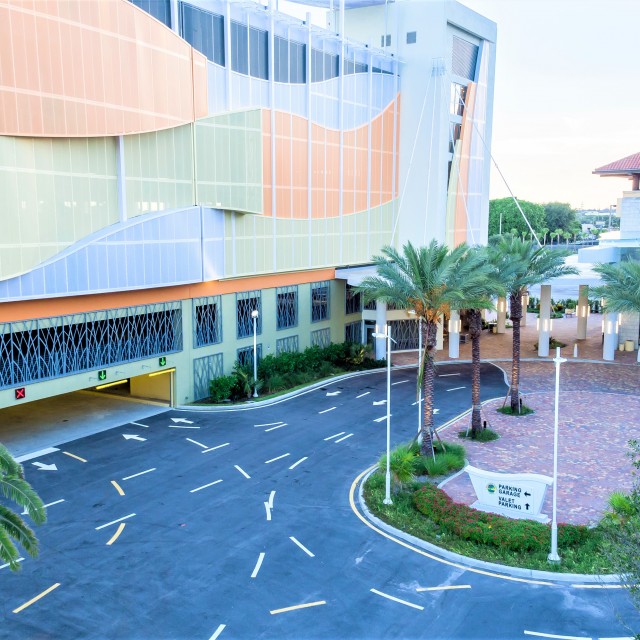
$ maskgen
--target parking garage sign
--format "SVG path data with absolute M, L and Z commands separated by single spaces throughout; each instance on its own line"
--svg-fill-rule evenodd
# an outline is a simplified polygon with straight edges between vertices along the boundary
M 532 519 L 544 522 L 549 522 L 548 515 L 540 514 L 548 486 L 552 485 L 553 481 L 551 477 L 538 474 L 508 474 L 486 471 L 467 465 L 465 469 L 473 485 L 478 500 L 471 507 L 481 510 L 496 513 L 518 519 Z

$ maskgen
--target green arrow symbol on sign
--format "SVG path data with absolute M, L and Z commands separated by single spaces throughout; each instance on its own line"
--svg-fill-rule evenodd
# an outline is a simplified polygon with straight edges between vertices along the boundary
M 166 357 L 160 357 L 159 360 L 159 366 L 166 366 L 166 361 L 167 363 Z
M 100 370 L 98 376 L 99 380 L 105 380 L 107 376 L 106 371 L 107 370 Z

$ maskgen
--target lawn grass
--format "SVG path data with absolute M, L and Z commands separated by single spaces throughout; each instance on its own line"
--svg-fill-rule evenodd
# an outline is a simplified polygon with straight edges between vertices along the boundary
M 560 564 L 551 563 L 547 561 L 548 550 L 537 552 L 516 552 L 500 547 L 477 544 L 445 532 L 437 525 L 418 511 L 413 505 L 413 494 L 422 484 L 417 482 L 410 483 L 392 494 L 393 505 L 385 505 L 383 501 L 385 494 L 385 480 L 383 474 L 375 473 L 370 476 L 365 484 L 363 493 L 365 501 L 370 511 L 382 520 L 396 528 L 443 548 L 473 558 L 504 565 L 562 573 L 605 574 L 613 572 L 605 556 L 603 535 L 599 527 L 592 529 L 585 543 L 580 546 L 569 549 L 558 549 L 562 560 Z
M 535 411 L 529 407 L 523 404 L 520 409 L 520 411 L 513 412 L 510 405 L 506 405 L 495 410 L 505 415 L 515 416 L 516 417 L 520 417 L 535 413 Z
M 498 433 L 488 428 L 484 428 L 479 432 L 475 438 L 473 438 L 472 431 L 460 431 L 457 436 L 462 439 L 466 439 L 473 440 L 480 442 L 488 442 L 496 440 L 500 437 Z

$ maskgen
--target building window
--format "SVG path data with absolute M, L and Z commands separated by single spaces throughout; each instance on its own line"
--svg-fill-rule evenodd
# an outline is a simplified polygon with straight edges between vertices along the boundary
M 276 340 L 276 355 L 288 352 L 299 352 L 299 343 L 298 336 L 290 336 L 288 337 Z
M 171 17 L 170 0 L 131 0 L 132 3 L 145 11 L 171 29 Z
M 237 349 L 237 361 L 242 367 L 246 367 L 253 368 L 253 346 L 249 346 L 251 347 L 246 347 Z M 262 358 L 262 344 L 257 344 L 256 350 L 257 358 L 258 366 Z
M 478 46 L 458 37 L 453 36 L 452 59 L 452 74 L 474 81 L 479 49 Z
M 390 34 L 386 34 L 386 36 L 384 35 L 381 36 L 381 46 L 382 48 L 391 46 L 391 36 Z
M 329 297 L 330 285 L 329 281 L 311 283 L 311 322 L 317 322 L 330 319 Z
M 298 288 L 295 286 L 281 287 L 277 287 L 276 298 L 277 328 L 279 330 L 297 326 L 298 320 L 297 315 L 298 307 L 297 302 Z
M 346 286 L 345 294 L 346 298 L 345 303 L 345 313 L 347 314 L 360 313 L 362 310 L 362 294 L 358 292 L 357 294 L 354 289 L 355 288 L 348 284 Z
M 449 152 L 453 154 L 455 151 L 455 143 L 460 139 L 461 135 L 461 131 L 462 125 L 455 123 L 450 123 L 450 135 L 449 148 Z
M 330 328 L 324 328 L 326 329 L 321 329 L 311 332 L 311 346 L 317 346 L 323 348 L 329 346 L 331 342 Z
M 347 75 L 357 73 L 368 73 L 368 65 L 365 63 L 357 62 L 352 60 L 348 60 L 344 59 L 344 74 Z
M 345 341 L 348 342 L 361 344 L 362 340 L 362 323 L 359 321 L 358 321 L 347 324 L 345 327 Z
M 410 31 L 412 32 L 407 32 L 406 37 L 406 44 L 415 44 L 417 41 L 417 32 L 415 31 Z
M 268 79 L 268 32 L 251 27 L 249 31 L 250 71 L 250 76 L 262 79 Z
M 224 17 L 185 3 L 180 2 L 181 32 L 182 37 L 211 61 L 224 67 L 225 61 Z
M 236 293 L 237 338 L 241 338 L 248 337 L 253 335 L 253 321 L 252 312 L 257 310 L 259 314 L 256 323 L 257 334 L 260 335 L 262 327 L 261 298 L 261 291 L 249 291 L 249 292 Z
M 374 300 L 370 300 L 364 304 L 364 310 L 373 311 L 375 311 L 377 307 L 376 301 Z M 387 309 L 390 310 L 388 304 Z
M 451 83 L 451 89 L 450 114 L 456 116 L 463 116 L 466 102 L 467 92 L 467 87 L 457 83 Z
M 419 344 L 419 338 L 418 334 L 419 324 L 416 320 L 401 320 L 399 321 L 389 321 L 391 335 L 395 341 L 391 343 L 391 347 L 392 351 L 417 349 Z
M 306 45 L 275 36 L 274 39 L 274 69 L 275 81 L 286 83 L 305 83 L 306 75 Z
M 319 82 L 329 80 L 338 77 L 339 73 L 339 56 L 321 51 L 316 49 L 311 49 L 311 82 Z
M 197 298 L 193 300 L 194 342 L 194 347 L 199 347 L 218 343 L 222 342 L 221 306 L 221 300 L 220 296 L 211 296 L 203 298 Z

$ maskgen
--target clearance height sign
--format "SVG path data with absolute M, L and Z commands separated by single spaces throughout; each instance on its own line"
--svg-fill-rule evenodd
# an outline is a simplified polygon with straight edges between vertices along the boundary
M 482 470 L 469 465 L 465 469 L 473 485 L 477 498 L 472 507 L 480 510 L 492 512 L 514 518 L 531 519 L 547 522 L 549 517 L 540 513 L 548 487 L 552 484 L 553 480 L 547 476 L 536 474 L 505 474 Z

